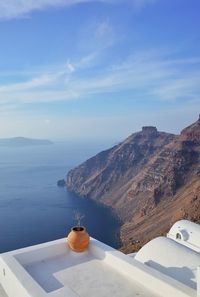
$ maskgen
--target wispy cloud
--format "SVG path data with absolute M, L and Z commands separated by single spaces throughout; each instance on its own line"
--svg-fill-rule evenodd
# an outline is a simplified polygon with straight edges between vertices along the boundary
M 26 81 L 0 86 L 0 103 L 4 105 L 8 104 L 19 103 L 46 102 L 55 101 L 72 100 L 75 98 L 83 99 L 95 94 L 104 94 L 104 97 L 110 93 L 114 95 L 128 91 L 133 100 L 138 98 L 158 100 L 198 100 L 200 91 L 200 71 L 192 68 L 200 62 L 200 57 L 193 58 L 177 59 L 167 56 L 165 51 L 149 51 L 134 54 L 126 60 L 116 65 L 108 66 L 103 69 L 96 69 L 90 73 L 85 74 L 85 67 L 90 67 L 86 60 L 90 61 L 90 57 L 83 58 L 78 61 L 73 62 L 69 61 L 53 73 L 42 73 L 38 76 Z
M 43 10 L 52 7 L 70 6 L 78 3 L 87 2 L 89 1 L 84 0 L 33 0 L 35 1 L 29 0 L 9 0 L 3 1 L 5 0 L 0 0 L 0 19 L 10 19 L 14 18 L 27 16 L 30 12 L 38 10 Z
M 158 0 L 132 0 L 131 2 L 136 9 L 139 10 L 143 9 L 144 8 L 148 5 L 156 3 Z
M 0 19 L 6 20 L 16 18 L 25 17 L 29 16 L 30 13 L 34 11 L 39 11 L 55 7 L 63 7 L 63 6 L 67 7 L 81 3 L 96 2 L 102 2 L 106 3 L 115 4 L 123 2 L 128 2 L 133 4 L 135 8 L 140 9 L 144 7 L 148 4 L 152 4 L 157 0 L 33 0 L 0 0 Z
M 86 22 L 85 26 L 81 31 L 79 35 L 78 42 L 78 46 L 81 50 L 82 51 L 86 52 L 90 52 L 98 54 L 101 52 L 101 53 L 121 40 L 121 36 L 117 34 L 115 26 L 112 23 L 109 18 L 104 18 L 106 19 L 100 20 L 92 19 L 87 22 Z

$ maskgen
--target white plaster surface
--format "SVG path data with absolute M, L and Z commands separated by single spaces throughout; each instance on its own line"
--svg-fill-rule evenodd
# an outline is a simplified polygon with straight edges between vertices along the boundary
M 0 297 L 8 297 L 1 285 L 0 286 Z
M 181 221 L 177 221 L 171 228 L 167 235 L 167 237 L 168 237 L 180 243 L 181 244 L 186 246 L 200 253 L 200 225 L 187 220 L 179 220 Z M 179 233 L 181 237 L 181 239 L 177 239 L 176 237 L 177 233 Z
M 121 296 L 127 297 L 142 296 L 155 296 L 136 282 L 130 280 L 124 277 L 124 276 L 121 272 L 114 269 L 104 261 L 95 257 L 88 252 L 77 254 L 70 252 L 69 258 L 61 256 L 56 257 L 46 262 L 38 262 L 31 264 L 26 267 L 27 270 L 38 283 L 43 287 L 46 292 L 51 292 L 66 286 L 68 287 L 79 296 L 87 297 L 90 296 L 99 296 L 103 297 L 112 296 L 120 297 Z
M 143 297 L 154 297 L 159 296 L 133 279 L 127 278 L 120 266 L 113 267 L 107 256 L 107 253 L 115 251 L 111 248 L 102 244 L 95 240 L 91 240 L 90 247 L 86 252 L 80 253 L 75 253 L 69 249 L 64 238 L 63 240 L 52 242 L 48 244 L 40 245 L 7 253 L 0 255 L 3 263 L 0 267 L 4 269 L 6 276 L 2 276 L 2 284 L 7 291 L 9 297 L 15 297 L 32 296 L 36 297 L 45 296 L 52 296 L 87 297 L 94 296 L 107 297 L 105 296 L 128 297 L 140 296 Z M 11 282 L 14 283 L 14 291 L 10 286 Z M 4 282 L 4 277 L 8 279 L 8 283 Z M 17 279 L 19 282 L 19 289 L 17 285 Z M 116 257 L 112 259 L 114 261 Z M 14 279 L 12 278 L 14 273 Z
M 196 290 L 197 284 L 197 278 L 196 280 L 197 272 L 197 267 L 200 266 L 200 255 L 193 250 L 180 244 L 169 238 L 163 237 L 159 237 L 152 240 L 148 243 L 142 247 L 135 257 L 135 259 L 175 279 Z
M 91 239 L 89 249 L 83 253 L 75 253 L 71 251 L 66 243 L 66 239 L 59 240 L 6 253 L 0 255 L 0 282 L 9 297 L 102 297 L 134 297 L 138 296 L 145 297 L 193 297 L 197 295 L 195 290 L 137 261 L 133 258 L 127 256 L 96 240 Z
M 135 252 L 136 253 L 132 253 L 128 254 L 129 257 L 134 258 L 135 258 L 135 257 L 137 253 Z

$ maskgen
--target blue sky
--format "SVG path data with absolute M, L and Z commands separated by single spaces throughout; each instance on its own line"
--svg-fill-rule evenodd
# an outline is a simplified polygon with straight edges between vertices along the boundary
M 200 4 L 199 0 L 101 0 L 97 1 L 73 0 L 0 0 L 0 122 L 1 128 L 0 137 L 21 136 L 68 139 L 107 139 L 116 140 L 127 136 L 132 132 L 140 130 L 142 125 L 156 125 L 158 129 L 177 133 L 185 126 L 196 120 L 200 111 Z

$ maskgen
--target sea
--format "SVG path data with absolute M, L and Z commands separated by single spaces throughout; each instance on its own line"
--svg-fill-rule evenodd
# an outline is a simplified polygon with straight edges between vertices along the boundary
M 69 192 L 66 187 L 62 188 L 57 186 L 57 181 L 66 177 L 67 172 L 72 168 L 78 165 L 93 155 L 106 148 L 106 144 L 100 143 L 56 141 L 53 145 L 17 147 L 0 147 L 0 253 L 66 237 L 75 224 L 74 213 L 78 211 L 84 216 L 82 223 L 87 228 L 89 235 L 115 248 L 120 246 L 118 235 L 120 225 L 119 221 L 111 209 L 98 204 L 87 198 L 82 198 L 73 193 Z

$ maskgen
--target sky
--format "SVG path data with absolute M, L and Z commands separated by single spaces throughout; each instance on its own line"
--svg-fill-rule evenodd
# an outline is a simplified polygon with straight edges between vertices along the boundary
M 200 6 L 199 0 L 81 0 L 0 0 L 0 137 L 11 137 L 18 136 L 55 139 L 121 140 L 146 125 L 152 125 L 163 131 L 177 133 L 198 118 L 200 111 Z

